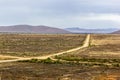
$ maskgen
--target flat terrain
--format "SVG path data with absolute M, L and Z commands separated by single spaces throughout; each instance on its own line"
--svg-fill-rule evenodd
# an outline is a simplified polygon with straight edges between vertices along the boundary
M 17 62 L 15 63 L 10 63 L 4 64 L 0 64 L 0 76 L 1 80 L 119 80 L 120 78 L 120 70 L 119 68 L 115 68 L 99 67 L 93 67 L 77 64 L 50 64 L 34 63 L 27 63 Z
M 0 54 L 3 55 L 22 56 L 21 57 L 37 56 L 41 56 L 55 53 L 64 51 L 74 48 L 78 47 L 82 45 L 84 40 L 86 36 L 86 35 L 82 34 L 84 35 L 68 34 L 57 34 L 59 35 L 55 34 L 56 35 L 52 34 L 50 35 L 30 34 L 1 34 L 0 37 Z
M 76 58 L 92 58 L 103 59 L 107 59 L 105 58 L 110 59 L 110 58 L 113 59 L 119 59 L 120 57 L 120 35 L 106 34 L 93 34 L 95 35 L 91 35 L 90 44 L 91 45 L 87 48 L 81 49 L 83 50 L 78 50 L 74 52 L 72 52 L 68 54 L 61 55 L 61 58 L 69 58 L 67 57 Z
M 22 55 L 22 50 L 26 49 L 25 50 L 24 54 L 30 51 L 29 55 L 28 54 L 24 55 L 24 56 L 37 56 L 30 60 L 25 60 L 17 62 L 5 63 L 0 63 L 0 75 L 1 80 L 120 80 L 120 35 L 112 34 L 92 34 L 86 38 L 86 35 L 71 34 L 67 35 L 37 35 L 37 34 L 32 36 L 31 34 L 21 34 L 23 35 L 18 35 L 14 37 L 12 36 L 8 35 L 5 35 L 9 37 L 10 38 L 4 41 L 12 41 L 10 42 L 6 43 L 7 42 L 0 42 L 3 43 L 8 44 L 12 45 L 8 47 L 9 48 L 8 52 L 10 51 L 14 51 L 14 49 L 12 46 L 17 47 L 15 50 L 18 49 L 18 51 L 15 51 L 17 53 L 5 53 L 4 55 L 14 55 L 18 54 L 22 59 L 23 53 Z M 36 45 L 30 44 L 29 42 L 36 43 L 39 47 L 43 39 L 43 44 L 45 44 L 42 49 L 45 50 L 42 54 L 38 49 L 39 54 L 32 55 L 35 53 L 33 52 L 37 52 L 37 48 Z M 45 59 L 41 60 L 41 55 L 46 54 L 46 55 L 50 55 L 53 53 L 62 52 L 63 51 L 65 51 L 65 53 L 60 53 L 60 55 L 55 55 L 52 57 Z M 9 45 L 5 46 L 7 45 L 1 45 L 1 51 L 6 51 L 4 49 Z M 49 48 L 52 53 L 48 53 L 47 54 L 46 46 Z M 59 44 L 58 43 L 62 46 L 58 49 L 55 44 Z M 27 50 L 25 45 L 27 45 L 27 47 L 31 46 L 32 47 L 28 49 Z M 8 37 L 3 36 L 5 37 L 4 38 L 0 40 L 3 41 Z M 10 44 L 12 42 L 14 43 L 20 44 L 18 45 L 14 44 L 16 45 Z M 16 42 L 16 40 L 21 42 L 23 44 L 21 45 L 20 43 Z M 35 51 L 31 49 L 35 47 Z M 26 39 L 26 38 L 28 38 L 29 43 Z M 3 46 L 5 47 L 3 49 L 2 47 Z M 89 42 L 89 38 L 90 36 L 90 40 Z M 22 47 L 18 47 L 19 46 L 23 46 Z M 40 59 L 36 59 L 36 58 L 40 58 Z M 52 49 L 50 48 L 54 48 L 55 49 Z M 54 44 L 54 45 L 51 44 L 55 43 Z M 0 54 L 3 55 L 3 53 Z M 15 38 L 15 42 L 14 39 L 14 38 Z M 53 40 L 52 42 L 50 41 Z M 54 50 L 56 51 L 51 51 Z M 8 57 L 10 56 L 5 56 Z

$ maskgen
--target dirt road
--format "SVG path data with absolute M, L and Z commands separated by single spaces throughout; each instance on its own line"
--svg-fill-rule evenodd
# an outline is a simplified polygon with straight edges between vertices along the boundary
M 27 60 L 35 58 L 36 59 L 46 59 L 50 57 L 53 57 L 54 56 L 63 54 L 72 52 L 77 50 L 82 49 L 89 46 L 90 39 L 90 35 L 89 33 L 86 37 L 86 38 L 82 46 L 72 49 L 65 51 L 57 53 L 44 56 L 34 57 L 25 58 L 23 57 L 15 57 L 18 59 L 8 60 L 1 60 L 0 63 L 9 62 L 13 62 L 21 60 Z M 3 55 L 3 57 L 4 57 L 4 56 Z M 9 57 L 10 57 L 10 56 L 9 55 Z M 12 57 L 12 56 L 11 55 L 11 57 Z

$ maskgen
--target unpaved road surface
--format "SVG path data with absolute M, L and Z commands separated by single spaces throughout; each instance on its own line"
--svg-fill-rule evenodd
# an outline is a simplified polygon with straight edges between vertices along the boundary
M 46 59 L 50 57 L 53 57 L 54 56 L 63 54 L 68 53 L 82 49 L 88 47 L 90 42 L 90 35 L 89 33 L 86 37 L 86 38 L 82 46 L 72 49 L 65 51 L 57 53 L 44 56 L 34 57 L 25 58 L 23 57 L 13 57 L 18 59 L 8 60 L 1 60 L 0 63 L 9 62 L 13 62 L 23 60 L 27 60 L 35 58 L 36 59 Z M 13 58 L 12 55 L 11 58 Z M 4 57 L 3 55 L 2 57 Z M 9 55 L 9 57 L 10 57 L 10 56 Z

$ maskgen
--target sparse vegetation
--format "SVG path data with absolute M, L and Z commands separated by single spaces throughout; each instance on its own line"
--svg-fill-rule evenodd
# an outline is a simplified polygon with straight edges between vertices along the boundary
M 35 59 L 27 60 L 23 60 L 21 61 L 21 60 L 17 62 L 25 62 L 35 63 L 39 63 L 52 64 L 62 64 L 62 63 L 59 59 L 57 60 L 53 60 L 50 58 L 46 58 L 48 59 L 39 60 L 41 59 Z
M 74 34 L 54 34 L 49 35 L 45 34 L 47 35 L 42 34 L 44 35 L 36 34 L 1 34 L 0 37 L 0 54 L 8 55 L 17 56 L 22 56 L 26 57 L 31 56 L 38 56 L 50 54 L 59 52 L 74 48 L 75 48 L 82 45 L 84 40 L 86 36 L 86 35 L 82 34 L 84 35 Z
M 72 78 L 73 80 L 77 79 L 80 80 L 78 79 L 88 80 L 90 80 L 88 79 L 93 80 L 94 77 L 97 77 L 94 80 L 100 76 L 102 77 L 103 75 L 106 79 L 106 80 L 110 80 L 108 79 L 107 79 L 109 75 L 115 75 L 115 76 L 111 78 L 119 79 L 120 71 L 119 66 L 118 68 L 118 64 L 113 64 L 117 67 L 109 67 L 109 65 L 99 64 L 93 63 L 95 64 L 86 63 L 76 64 L 71 62 L 69 63 L 59 64 L 51 63 L 47 64 L 49 63 L 27 62 L 17 62 L 15 63 L 10 63 L 4 64 L 0 64 L 0 72 L 2 75 L 2 79 L 5 80 L 9 79 L 22 80 L 27 80 L 25 79 L 34 80 L 47 80 L 45 79 L 50 80 L 48 79 L 52 80 L 56 80 L 60 79 L 61 80 L 67 78 Z M 38 60 L 32 60 L 35 61 L 40 61 Z
M 104 34 L 98 35 L 100 34 L 93 34 L 91 37 L 90 43 L 88 48 L 83 48 L 83 49 L 71 52 L 69 54 L 65 53 L 61 55 L 56 56 L 41 60 L 42 59 L 36 59 L 34 58 L 30 60 L 25 60 L 9 64 L 8 64 L 4 66 L 3 65 L 2 63 L 0 67 L 0 72 L 1 72 L 3 76 L 3 80 L 6 80 L 6 78 L 9 78 L 9 80 L 15 80 L 13 79 L 20 80 L 44 80 L 66 80 L 64 79 L 73 80 L 108 80 L 112 79 L 115 80 L 120 79 L 120 58 L 119 54 L 120 50 L 120 40 L 119 42 L 120 36 L 118 35 Z M 56 37 L 55 35 L 48 35 L 47 36 L 43 35 L 42 36 L 42 39 L 45 39 L 45 43 L 48 43 L 48 44 L 45 45 L 48 45 L 47 48 L 51 47 L 51 44 L 53 44 L 52 48 L 50 48 L 52 52 L 52 50 L 56 50 L 55 52 L 57 51 L 55 46 L 53 45 L 55 45 L 57 41 L 53 41 L 56 40 L 58 40 L 59 43 L 59 38 L 61 41 L 61 37 L 62 39 L 61 44 L 66 44 L 66 45 L 62 45 L 63 48 L 58 48 L 61 49 L 69 49 L 65 47 L 67 46 L 72 46 L 74 42 L 71 41 L 78 41 L 80 40 L 72 40 L 73 38 L 76 39 L 78 38 L 78 35 L 74 35 L 74 37 L 71 35 L 60 35 Z M 34 53 L 31 55 L 24 53 L 24 56 L 32 56 Z M 39 54 L 48 54 L 50 54 L 43 51 L 44 52 Z M 29 46 L 27 40 L 25 42 L 25 45 L 27 41 L 27 45 L 25 46 Z M 49 37 L 51 38 L 50 39 L 46 41 L 47 37 Z M 39 36 L 41 35 L 34 35 L 34 37 Z M 52 42 L 53 43 L 49 44 L 49 41 L 50 40 L 50 43 L 52 40 Z M 27 48 L 28 52 L 32 47 L 28 49 Z M 34 39 L 32 35 L 32 38 L 28 38 L 30 39 Z M 79 42 L 75 42 L 76 45 Z M 45 50 L 48 52 L 50 52 L 46 50 L 47 49 L 43 49 Z M 33 56 L 36 56 L 39 55 L 37 54 Z M 33 41 L 29 40 L 28 41 L 32 42 Z M 63 41 L 68 41 L 67 43 Z M 55 49 L 52 49 L 53 47 L 54 46 Z M 41 38 L 38 38 L 36 39 L 41 39 Z M 20 39 L 20 41 L 22 40 L 24 39 Z M 43 38 L 43 36 L 45 37 L 46 38 Z M 81 39 L 80 41 L 83 42 Z M 25 33 L 24 37 L 26 35 Z M 52 36 L 52 39 L 51 37 L 49 36 Z M 85 39 L 83 38 L 82 38 L 83 40 Z M 5 46 L 7 45 L 5 44 L 4 44 Z M 26 45 L 22 46 L 25 48 L 24 46 Z M 34 46 L 33 46 L 33 47 L 37 48 Z M 34 50 L 33 50 L 33 51 L 37 52 Z M 34 44 L 30 45 L 31 46 Z

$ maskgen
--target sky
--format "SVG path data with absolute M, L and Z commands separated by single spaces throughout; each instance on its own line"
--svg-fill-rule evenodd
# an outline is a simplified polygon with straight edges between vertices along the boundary
M 87 28 L 120 28 L 120 0 L 0 0 L 0 24 L 1 26 L 14 25 L 24 24 L 35 25 L 44 25 L 53 27 L 64 28 L 72 27 Z

